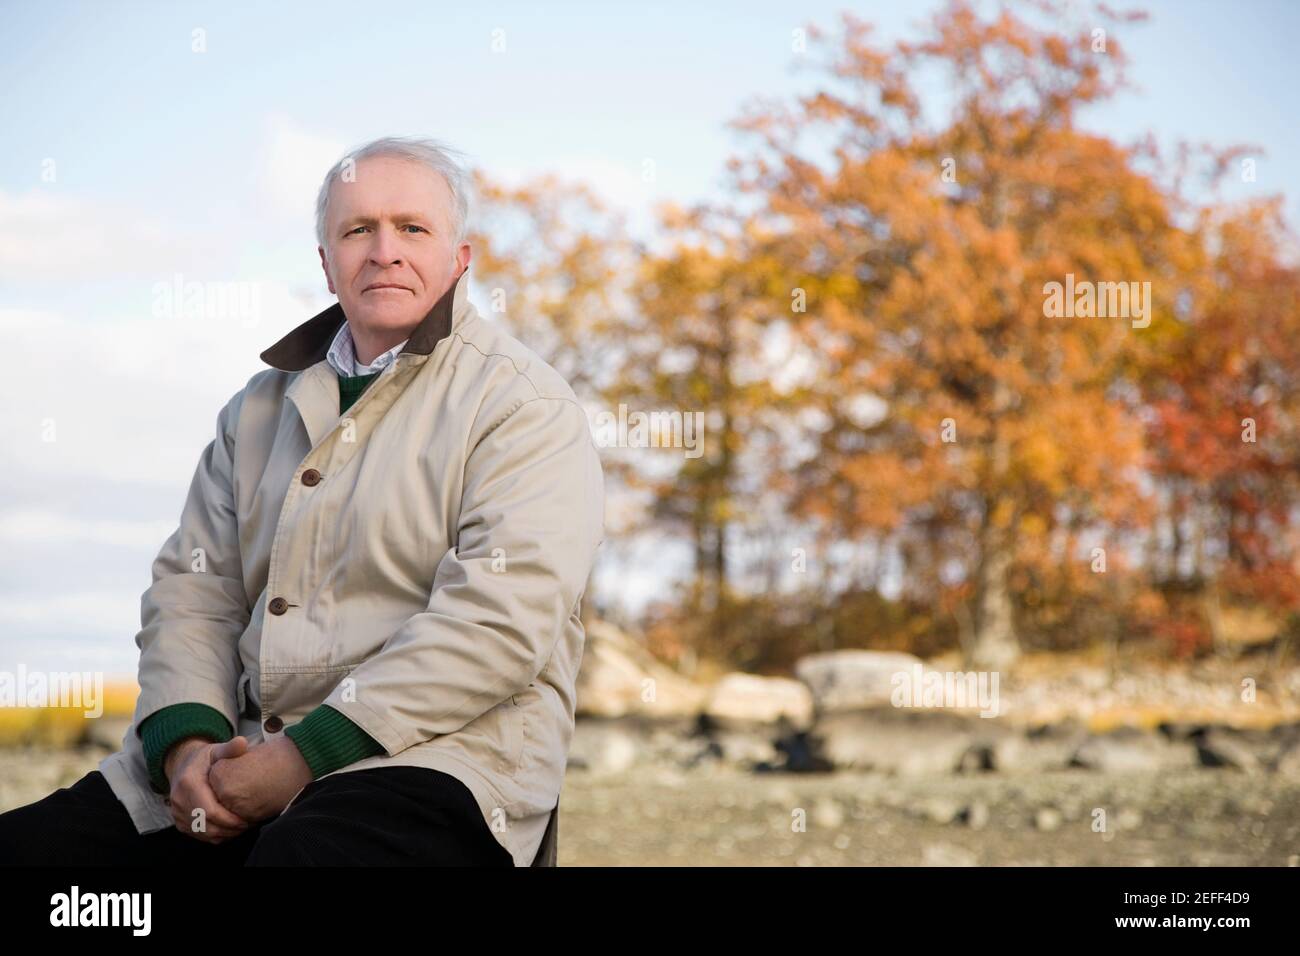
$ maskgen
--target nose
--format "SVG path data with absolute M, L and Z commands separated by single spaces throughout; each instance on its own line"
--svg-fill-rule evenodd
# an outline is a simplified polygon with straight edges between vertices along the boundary
M 401 247 L 394 232 L 386 227 L 381 227 L 375 230 L 369 257 L 374 264 L 383 267 L 402 264 Z

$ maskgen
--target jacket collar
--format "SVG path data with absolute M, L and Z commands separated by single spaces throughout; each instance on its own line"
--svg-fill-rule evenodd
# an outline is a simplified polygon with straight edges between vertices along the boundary
M 260 354 L 261 359 L 273 367 L 290 372 L 304 370 L 325 359 L 332 341 L 346 319 L 340 302 L 335 304 L 298 326 Z M 467 266 L 414 329 L 400 353 L 430 354 L 439 342 L 450 334 L 456 318 L 463 312 L 467 299 Z

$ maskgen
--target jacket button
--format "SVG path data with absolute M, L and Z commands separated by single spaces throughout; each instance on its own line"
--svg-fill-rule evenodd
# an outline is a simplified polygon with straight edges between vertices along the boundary
M 317 469 L 311 468 L 305 471 L 301 476 L 301 480 L 304 485 L 311 487 L 317 485 L 321 480 L 321 474 Z
M 266 720 L 263 725 L 266 732 L 274 734 L 282 730 L 284 725 L 283 720 L 277 715 L 273 715 Z
M 288 601 L 282 597 L 276 597 L 269 602 L 267 608 L 273 615 L 280 615 L 284 614 L 288 607 Z

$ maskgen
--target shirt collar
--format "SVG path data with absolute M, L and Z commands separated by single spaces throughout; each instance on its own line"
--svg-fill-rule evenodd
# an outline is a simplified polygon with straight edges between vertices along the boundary
M 259 355 L 269 365 L 284 371 L 301 371 L 327 358 L 333 345 L 347 324 L 341 304 L 336 303 L 295 328 Z M 464 306 L 468 290 L 467 266 L 419 323 L 397 353 L 429 354 L 439 342 L 450 334 L 454 319 Z
M 405 340 L 378 356 L 368 365 L 358 363 L 355 351 L 355 343 L 350 330 L 350 325 L 345 321 L 340 327 L 334 338 L 326 357 L 330 364 L 338 374 L 347 377 L 372 374 L 381 371 L 391 364 L 406 343 Z

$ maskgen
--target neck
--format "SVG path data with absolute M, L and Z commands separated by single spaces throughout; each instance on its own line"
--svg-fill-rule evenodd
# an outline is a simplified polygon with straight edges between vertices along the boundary
M 351 331 L 356 359 L 359 365 L 367 365 L 374 361 L 377 357 L 410 337 L 410 331 L 390 331 L 380 334 L 362 333 L 352 326 Z

